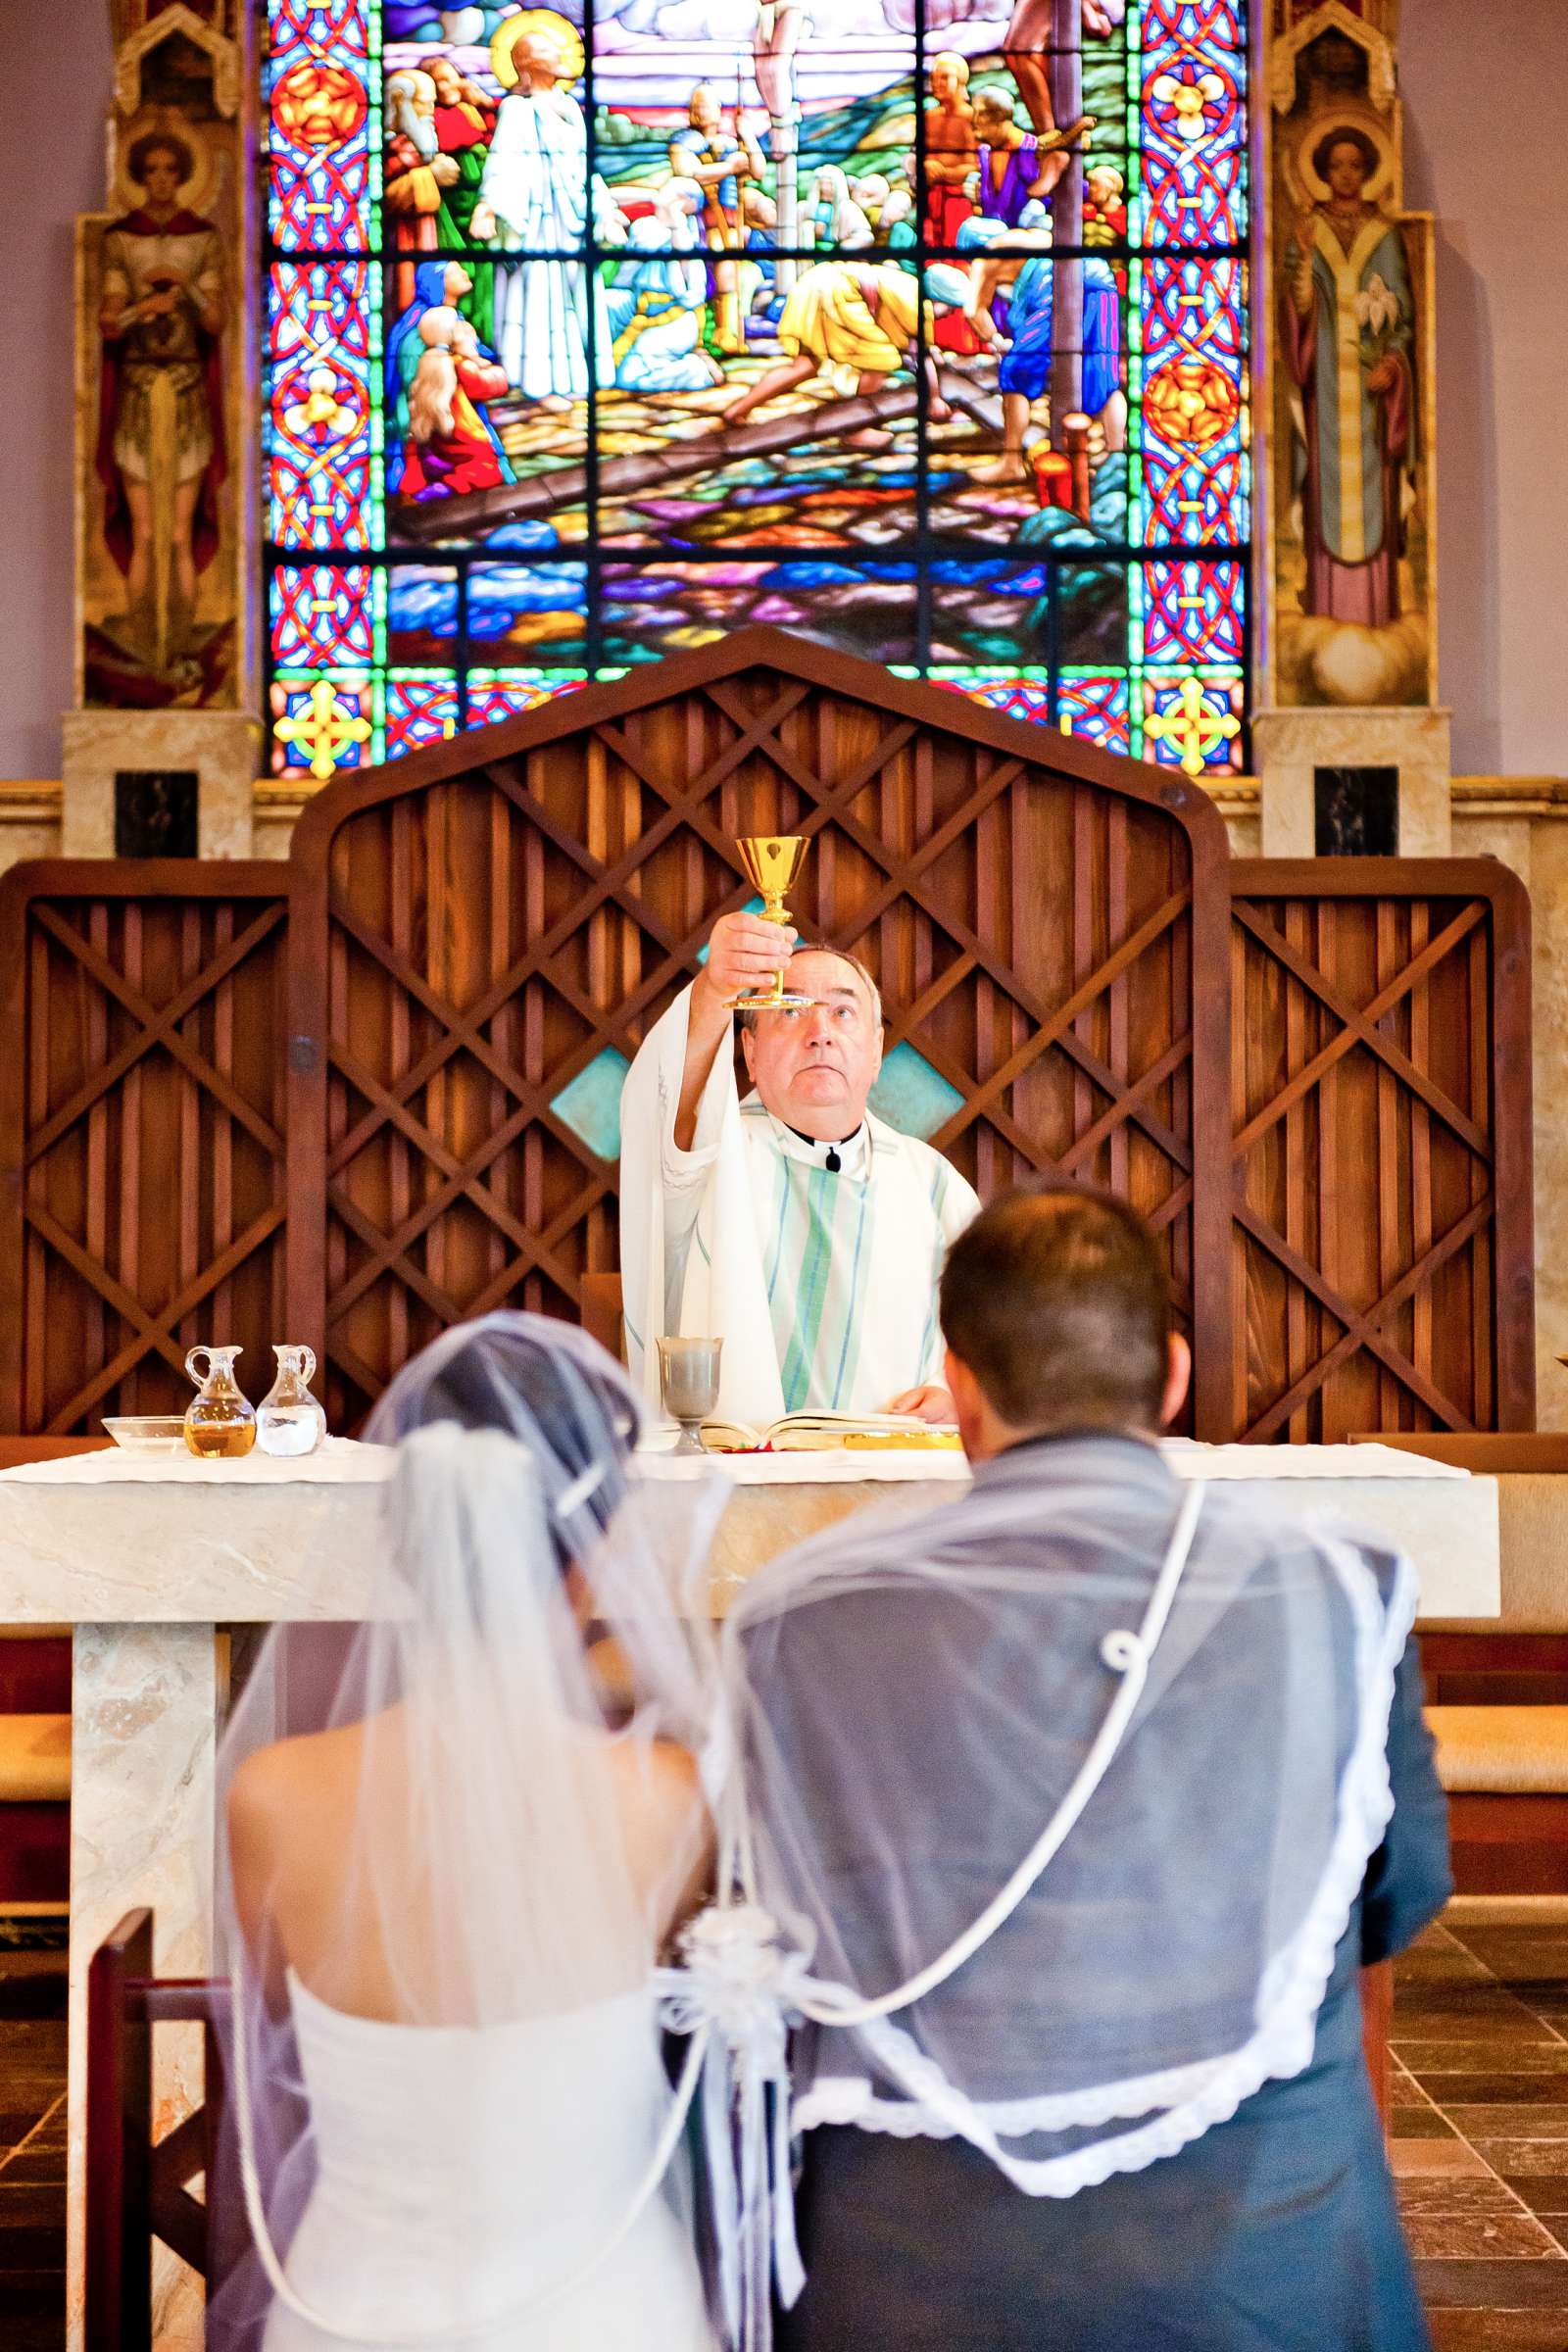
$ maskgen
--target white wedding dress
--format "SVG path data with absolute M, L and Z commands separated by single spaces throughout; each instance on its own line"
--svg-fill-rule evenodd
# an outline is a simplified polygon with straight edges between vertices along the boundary
M 480 2030 L 413 2028 L 355 2017 L 327 2006 L 290 1976 L 291 2008 L 314 2128 L 317 2182 L 284 2263 L 290 2289 L 338 2332 L 327 2332 L 276 2300 L 269 2316 L 264 2352 L 376 2352 L 428 2327 L 430 2341 L 469 2352 L 711 2352 L 693 2244 L 665 2183 L 612 2251 L 579 2278 L 630 2209 L 668 2102 L 649 1986 L 565 2013 Z M 579 2281 L 531 2317 L 528 2307 L 570 2279 Z

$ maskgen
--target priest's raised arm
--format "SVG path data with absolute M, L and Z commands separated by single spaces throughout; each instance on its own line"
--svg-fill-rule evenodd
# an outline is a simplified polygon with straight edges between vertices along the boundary
M 757 916 L 738 912 L 715 923 L 705 969 L 654 1027 L 634 1060 L 622 1099 L 621 1247 L 627 1348 L 633 1374 L 653 1401 L 659 1400 L 658 1335 L 722 1337 L 720 1414 L 763 1427 L 789 1410 L 913 1411 L 932 1422 L 950 1419 L 935 1294 L 947 1246 L 979 1207 L 971 1186 L 938 1152 L 881 1122 L 866 1105 L 883 1058 L 883 1014 L 875 981 L 855 956 L 807 943 Z M 791 990 L 811 999 L 807 1008 L 742 1014 L 742 1051 L 752 1090 L 742 1099 L 734 1069 L 732 998 L 768 982 L 785 955 Z

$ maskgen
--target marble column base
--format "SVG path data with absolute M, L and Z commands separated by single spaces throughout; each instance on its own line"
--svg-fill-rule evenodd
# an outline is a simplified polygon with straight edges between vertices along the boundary
M 115 855 L 115 775 L 118 770 L 194 770 L 198 776 L 198 855 L 205 858 L 246 858 L 252 855 L 254 790 L 262 754 L 262 722 L 248 713 L 220 711 L 134 711 L 94 710 L 67 712 L 63 724 L 63 801 L 61 856 L 110 858 Z
M 86 1972 L 96 1945 L 128 1910 L 149 1905 L 155 1914 L 154 1966 L 159 1976 L 201 1976 L 212 1961 L 207 1890 L 214 1845 L 215 1748 L 220 1683 L 216 1631 L 212 1625 L 80 1625 L 74 1632 L 68 2135 L 68 2352 L 83 2352 Z M 155 2031 L 154 2133 L 160 2139 L 202 2100 L 201 2028 L 164 2026 Z M 158 2352 L 200 2352 L 203 2337 L 201 2281 L 175 2257 L 160 2248 L 154 2267 L 153 2341 Z

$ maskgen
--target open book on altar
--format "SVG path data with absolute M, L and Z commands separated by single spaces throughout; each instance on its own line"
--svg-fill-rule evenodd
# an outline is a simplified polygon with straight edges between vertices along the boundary
M 962 1446 L 956 1429 L 934 1426 L 913 1415 L 887 1413 L 855 1414 L 829 1411 L 801 1411 L 787 1414 L 762 1429 L 738 1421 L 712 1418 L 703 1421 L 701 1434 L 704 1446 L 713 1451 L 936 1448 L 956 1450 Z

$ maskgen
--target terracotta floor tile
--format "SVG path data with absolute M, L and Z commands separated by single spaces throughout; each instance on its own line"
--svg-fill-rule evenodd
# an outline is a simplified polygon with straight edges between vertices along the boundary
M 63 2147 L 58 2150 L 38 2150 L 29 2146 L 24 2152 L 7 2157 L 0 2156 L 0 2186 L 6 2187 L 64 2183 L 66 2177 L 66 2154 Z
M 1568 1979 L 1568 1928 L 1537 1930 L 1512 1925 L 1475 1928 L 1464 1934 L 1463 1949 L 1507 1983 L 1522 1975 L 1533 1980 L 1563 1982 Z
M 1461 2135 L 1471 2139 L 1507 2137 L 1517 2139 L 1548 2141 L 1568 2141 L 1568 2104 L 1480 2101 L 1473 2104 L 1453 2102 L 1443 2110 Z
M 1568 2352 L 1568 2316 L 1549 2313 L 1447 2310 L 1437 2310 L 1430 2315 L 1435 2352 Z
M 1405 2103 L 1396 2100 L 1391 2108 L 1390 2121 L 1390 2135 L 1395 2138 L 1442 2138 L 1453 2135 L 1453 2128 L 1436 2107 L 1422 2102 Z
M 1473 1988 L 1420 1987 L 1421 1998 L 1402 2001 L 1396 1995 L 1392 2039 L 1396 2043 L 1433 2039 L 1484 2039 L 1501 2042 L 1513 2038 L 1535 2043 L 1551 2037 L 1554 2030 L 1548 2021 L 1499 1986 L 1484 1985 Z
M 1491 1973 L 1488 1963 L 1474 1953 L 1450 1939 L 1440 1945 L 1428 1946 L 1418 1943 L 1402 1956 L 1397 1969 L 1401 1984 L 1423 1987 L 1453 1983 L 1487 1982 Z
M 1526 2176 L 1553 2176 L 1568 2179 L 1568 2141 L 1523 2137 L 1480 2136 L 1472 2143 L 1495 2172 L 1505 2179 Z
M 1404 2177 L 1395 2182 L 1400 2217 L 1427 2217 L 1444 2214 L 1487 2215 L 1517 2214 L 1530 2202 L 1515 2185 L 1490 2177 Z
M 1517 2211 L 1507 2214 L 1404 2214 L 1405 2234 L 1416 2260 L 1468 2259 L 1556 2259 L 1563 2251 L 1558 2242 L 1539 2220 L 1526 2212 Z
M 1450 2139 L 1433 2139 L 1390 2140 L 1388 2151 L 1391 2169 L 1396 2180 L 1414 2177 L 1454 2176 L 1484 2176 L 1492 2169 L 1481 2155 L 1456 2136 Z

